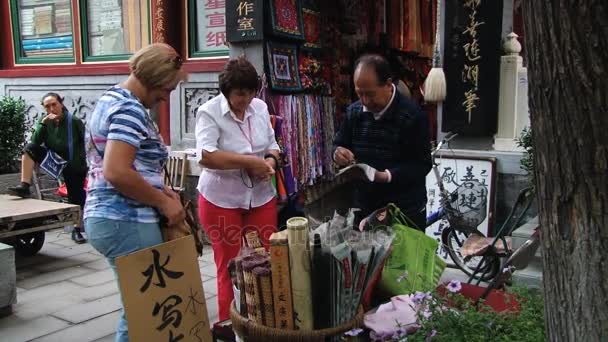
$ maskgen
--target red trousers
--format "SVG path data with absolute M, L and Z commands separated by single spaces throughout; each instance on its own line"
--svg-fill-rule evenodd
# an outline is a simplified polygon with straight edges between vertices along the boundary
M 230 305 L 233 299 L 233 293 L 232 284 L 228 269 L 228 262 L 240 252 L 242 228 L 253 226 L 258 231 L 263 244 L 267 249 L 270 236 L 277 229 L 277 206 L 275 198 L 262 206 L 249 209 L 228 209 L 219 207 L 211 203 L 199 194 L 198 207 L 199 221 L 211 241 L 217 272 L 217 281 L 219 321 L 229 319 Z

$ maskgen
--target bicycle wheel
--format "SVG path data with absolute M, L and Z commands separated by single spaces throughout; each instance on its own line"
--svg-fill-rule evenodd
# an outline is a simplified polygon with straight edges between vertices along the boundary
M 450 257 L 459 269 L 469 276 L 471 276 L 481 262 L 482 263 L 474 277 L 485 281 L 493 279 L 499 271 L 500 263 L 500 258 L 497 256 L 476 256 L 465 259 L 460 252 L 462 246 L 469 234 L 446 227 L 442 233 L 442 242 Z M 482 236 L 485 235 L 476 230 L 473 234 L 478 234 Z

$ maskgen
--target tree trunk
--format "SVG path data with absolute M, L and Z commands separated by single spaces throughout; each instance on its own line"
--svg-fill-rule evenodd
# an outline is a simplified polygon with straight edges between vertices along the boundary
M 608 26 L 608 2 L 604 0 L 526 0 L 524 6 L 525 35 L 529 78 L 529 102 L 534 139 L 534 147 L 543 252 L 546 333 L 549 341 L 608 341 Z

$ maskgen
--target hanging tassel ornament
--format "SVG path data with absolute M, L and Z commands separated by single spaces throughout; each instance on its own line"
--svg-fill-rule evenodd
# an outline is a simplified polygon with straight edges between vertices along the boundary
M 424 98 L 426 102 L 436 103 L 443 102 L 446 97 L 447 90 L 445 74 L 442 68 L 439 44 L 440 44 L 440 22 L 441 0 L 437 0 L 437 7 L 435 40 L 433 56 L 433 65 L 424 83 Z

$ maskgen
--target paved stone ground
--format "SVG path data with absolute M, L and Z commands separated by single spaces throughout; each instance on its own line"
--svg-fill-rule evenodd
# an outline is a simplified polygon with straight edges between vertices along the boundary
M 69 341 L 88 342 L 113 342 L 120 306 L 120 300 L 116 282 L 107 261 L 88 244 L 77 245 L 61 230 L 46 232 L 46 242 L 41 251 L 35 256 L 26 258 L 17 256 L 17 283 L 18 303 L 13 306 L 13 314 L 0 320 L 0 340 L 8 342 L 23 342 L 27 341 L 44 342 L 65 342 Z M 210 246 L 205 246 L 203 256 L 199 258 L 199 263 L 210 320 L 213 324 L 217 320 L 216 273 Z M 458 270 L 447 268 L 441 280 L 446 281 L 454 279 L 466 281 L 465 275 Z
M 0 319 L 0 340 L 8 342 L 23 342 L 27 341 L 44 342 L 56 341 L 61 342 L 71 341 L 86 342 L 90 341 L 105 342 L 113 341 L 120 308 L 120 300 L 116 281 L 107 261 L 88 244 L 77 245 L 61 230 L 54 230 L 46 233 L 46 241 L 41 251 L 33 257 L 16 257 L 17 275 L 17 304 L 13 306 L 13 314 Z M 198 259 L 211 323 L 217 321 L 216 275 L 212 252 L 210 246 L 205 246 L 203 256 Z

